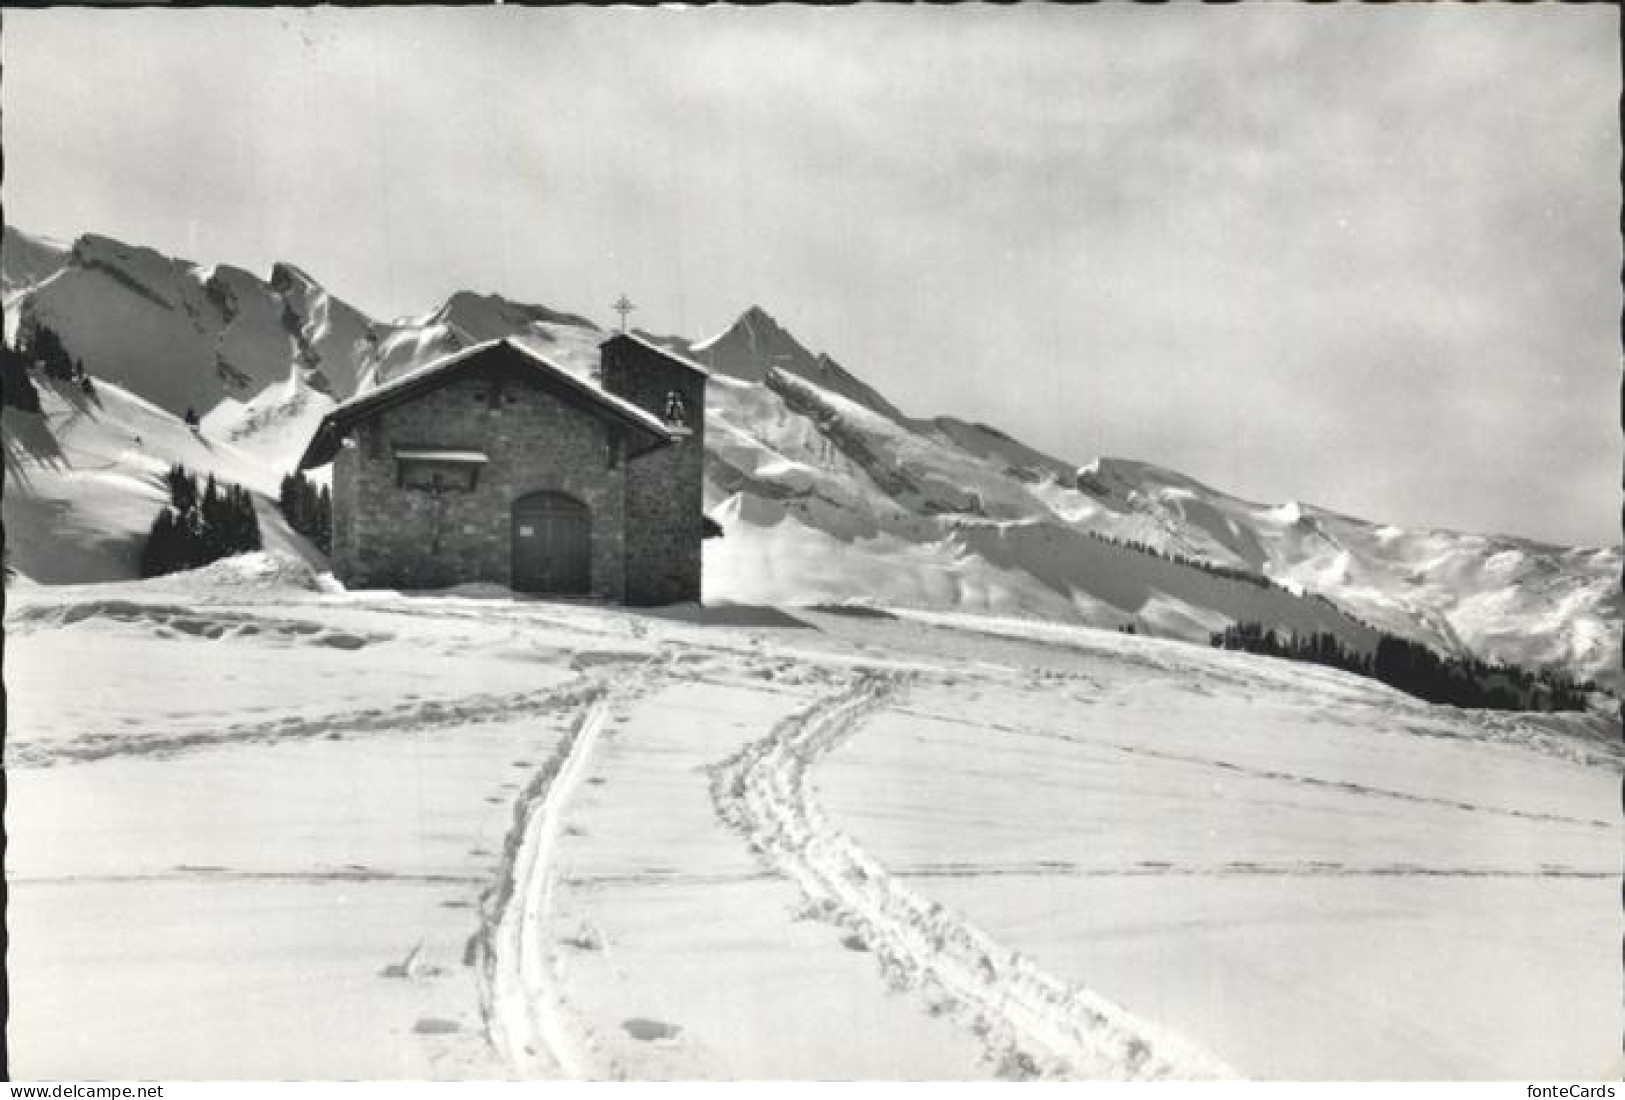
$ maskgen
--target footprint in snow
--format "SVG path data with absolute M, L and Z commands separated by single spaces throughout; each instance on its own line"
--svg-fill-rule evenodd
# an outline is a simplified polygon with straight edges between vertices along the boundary
M 413 1028 L 414 1032 L 420 1034 L 448 1034 L 460 1031 L 460 1025 L 454 1021 L 431 1017 L 418 1019 Z
M 594 952 L 603 950 L 603 940 L 596 931 L 584 925 L 573 935 L 562 938 L 561 942 L 566 945 L 584 951 Z

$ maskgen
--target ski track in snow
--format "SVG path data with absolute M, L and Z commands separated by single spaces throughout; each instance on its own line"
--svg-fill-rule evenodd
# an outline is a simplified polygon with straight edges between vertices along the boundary
M 9 876 L 8 883 L 21 886 L 65 886 L 143 884 L 158 882 L 286 882 L 306 884 L 357 883 L 398 883 L 459 886 L 483 883 L 485 879 L 468 875 L 423 873 L 419 874 L 403 873 L 357 866 L 333 870 L 289 871 L 231 869 L 223 866 L 178 865 L 166 872 L 118 874 L 79 874 L 55 876 Z
M 378 634 L 362 635 L 337 630 L 319 621 L 232 609 L 113 598 L 81 600 L 67 604 L 30 604 L 10 613 L 6 628 L 20 635 L 43 629 L 60 628 L 99 619 L 152 627 L 163 636 L 188 636 L 210 640 L 265 635 L 274 640 L 304 640 L 341 649 L 361 648 L 367 644 L 389 640 L 390 636 Z
M 868 946 L 897 985 L 930 987 L 946 997 L 948 1011 L 978 1035 L 1003 1076 L 1145 1080 L 1231 1077 L 1234 1073 L 1208 1053 L 1141 1020 L 1096 993 L 1049 975 L 1030 959 L 1002 945 L 954 913 L 911 892 L 827 820 L 813 795 L 812 765 L 852 734 L 867 715 L 884 705 L 897 681 L 863 673 L 847 691 L 823 699 L 712 770 L 712 797 L 724 821 L 744 833 L 766 862 L 798 884 L 810 901 L 812 912 L 845 928 Z
M 1146 860 L 1120 865 L 1093 866 L 1069 860 L 1041 859 L 1000 863 L 938 861 L 892 866 L 889 873 L 898 880 L 1042 877 L 1107 878 L 1146 877 L 1395 877 L 1501 879 L 1611 879 L 1617 872 L 1583 869 L 1564 864 L 1543 864 L 1533 867 L 1440 866 L 1398 861 L 1389 863 L 1353 864 L 1331 860 L 1262 861 L 1238 860 L 1221 863 L 1178 863 L 1160 860 Z M 762 871 L 736 874 L 688 874 L 660 867 L 625 873 L 571 874 L 561 880 L 565 885 L 590 887 L 661 886 L 723 886 L 754 882 L 777 877 L 773 871 Z
M 1614 823 L 1597 819 L 1584 819 L 1555 814 L 1488 805 L 1419 794 L 1349 781 L 1331 780 L 1299 773 L 1253 767 L 1220 759 L 1108 742 L 1099 743 L 1122 753 L 1175 762 L 1208 766 L 1253 778 L 1339 791 L 1356 795 L 1459 810 L 1465 812 L 1508 817 L 1548 823 L 1579 825 L 1612 830 Z M 1060 740 L 1076 740 L 1061 735 Z
M 1509 868 L 1466 866 L 1432 866 L 1406 862 L 1355 864 L 1323 860 L 1295 861 L 1231 861 L 1220 864 L 1193 864 L 1149 859 L 1122 866 L 1088 866 L 1065 860 L 1032 860 L 997 864 L 985 863 L 967 864 L 948 862 L 898 866 L 892 872 L 897 878 L 952 878 L 956 879 L 1053 876 L 1087 878 L 1161 877 L 1409 877 L 1515 879 L 1536 878 L 1609 879 L 1618 876 L 1616 872 L 1583 869 L 1561 864 L 1545 864 L 1532 868 Z
M 1350 781 L 1328 779 L 1299 773 L 1256 767 L 1219 758 L 1127 744 L 1094 738 L 1080 738 L 1056 731 L 1003 723 L 969 720 L 958 716 L 917 709 L 905 709 L 903 713 L 933 721 L 1024 736 L 1057 740 L 1092 747 L 1098 747 L 1129 755 L 1212 768 L 1251 778 L 1340 791 L 1354 795 L 1436 806 L 1468 812 L 1558 824 L 1567 824 L 1606 829 L 1614 828 L 1613 822 L 1490 805 L 1425 795 Z M 1528 744 L 1537 751 L 1544 751 L 1545 746 Z
M 515 830 L 510 833 L 499 884 L 481 907 L 484 926 L 479 938 L 484 951 L 483 998 L 491 1042 L 509 1065 L 521 1078 L 561 1076 L 581 1081 L 590 1078 L 587 1058 L 555 981 L 549 959 L 546 921 L 557 876 L 554 854 L 563 825 L 563 810 L 579 780 L 606 718 L 606 703 L 600 697 L 583 710 L 554 757 L 541 769 L 516 806 Z
M 36 741 L 8 744 L 6 751 L 7 767 L 46 767 L 58 764 L 95 761 L 110 757 L 167 755 L 188 750 L 243 743 L 263 743 L 337 735 L 366 734 L 400 734 L 486 722 L 574 706 L 602 691 L 595 679 L 581 679 L 559 687 L 519 693 L 472 695 L 456 699 L 424 700 L 392 706 L 310 715 L 292 715 L 277 719 L 153 736 L 136 736 L 127 731 L 85 734 L 65 742 Z

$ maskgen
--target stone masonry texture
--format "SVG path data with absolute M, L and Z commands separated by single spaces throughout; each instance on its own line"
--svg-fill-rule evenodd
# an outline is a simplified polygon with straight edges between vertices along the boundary
M 608 426 L 511 370 L 493 369 L 462 377 L 377 414 L 351 429 L 355 446 L 342 448 L 334 464 L 334 574 L 349 587 L 438 588 L 471 581 L 511 585 L 512 511 L 515 500 L 537 491 L 559 491 L 586 503 L 590 513 L 591 594 L 619 603 L 625 600 L 625 462 L 609 467 Z M 441 448 L 484 452 L 488 457 L 473 491 L 431 492 L 397 486 L 396 448 Z
M 671 446 L 651 452 L 629 466 L 627 484 L 627 603 L 652 605 L 701 600 L 705 377 L 632 340 L 614 337 L 601 348 L 603 387 L 662 417 L 669 393 L 677 392 L 687 412 L 686 426 L 692 433 Z

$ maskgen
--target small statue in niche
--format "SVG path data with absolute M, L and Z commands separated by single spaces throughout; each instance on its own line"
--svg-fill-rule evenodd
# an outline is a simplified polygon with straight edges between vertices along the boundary
M 669 424 L 678 425 L 686 425 L 687 418 L 685 405 L 680 394 L 675 391 L 669 391 L 665 400 L 664 420 Z

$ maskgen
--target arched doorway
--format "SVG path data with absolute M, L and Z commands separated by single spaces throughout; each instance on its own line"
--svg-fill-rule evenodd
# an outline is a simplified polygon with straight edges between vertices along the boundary
M 557 492 L 537 492 L 519 498 L 512 508 L 512 588 L 523 592 L 565 595 L 584 595 L 590 593 L 590 514 L 586 505 L 573 497 Z

